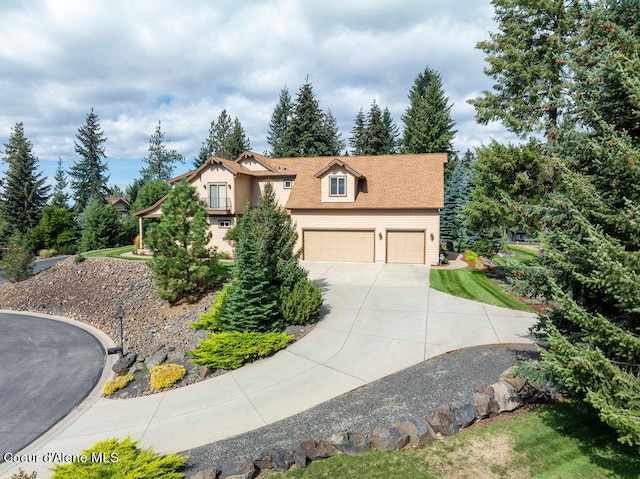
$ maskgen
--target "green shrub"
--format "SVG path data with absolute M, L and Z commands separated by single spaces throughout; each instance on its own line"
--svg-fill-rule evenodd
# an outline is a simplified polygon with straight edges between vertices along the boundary
M 128 375 L 119 376 L 105 383 L 102 390 L 103 395 L 108 396 L 123 388 L 132 381 L 135 379 L 132 374 L 126 374 Z
M 191 323 L 191 326 L 195 329 L 202 329 L 217 332 L 221 331 L 220 316 L 225 307 L 228 295 L 229 283 L 226 283 L 218 294 L 214 303 L 212 303 L 211 310 L 201 314 L 200 321 Z
M 28 246 L 28 241 L 24 235 L 17 231 L 9 238 L 8 246 L 0 265 L 3 270 L 2 277 L 11 282 L 19 282 L 29 277 L 33 271 L 35 256 Z
M 57 465 L 53 468 L 53 479 L 101 479 L 105 478 L 116 479 L 176 479 L 183 478 L 184 474 L 178 471 L 185 463 L 186 457 L 173 454 L 157 454 L 151 449 L 141 449 L 137 447 L 137 441 L 132 441 L 129 437 L 121 440 L 114 438 L 96 443 L 93 447 L 85 450 L 71 464 Z
M 190 353 L 193 357 L 192 362 L 213 369 L 224 369 L 229 370 L 238 368 L 244 364 L 271 355 L 284 347 L 294 338 L 284 333 L 234 332 L 224 332 L 220 333 L 211 333 L 207 339 L 200 341 L 200 347 Z
M 291 291 L 283 290 L 281 297 L 281 312 L 285 323 L 299 325 L 312 323 L 318 316 L 322 303 L 322 298 L 320 290 L 316 283 L 310 280 L 307 280 L 296 283 Z
M 85 256 L 80 253 L 77 253 L 74 258 L 74 262 L 75 264 L 79 264 L 85 261 Z
M 488 258 L 492 258 L 496 253 L 496 247 L 495 242 L 488 239 L 480 239 L 475 242 L 473 246 L 475 251 L 480 255 Z
M 50 258 L 56 255 L 57 251 L 54 249 L 41 249 L 37 255 L 41 258 Z
M 149 370 L 150 384 L 154 389 L 161 389 L 172 386 L 186 374 L 185 368 L 180 364 L 167 363 L 169 364 L 158 365 Z
M 464 256 L 467 261 L 472 262 L 477 262 L 479 258 L 477 253 L 473 251 L 469 250 L 465 250 L 464 252 Z

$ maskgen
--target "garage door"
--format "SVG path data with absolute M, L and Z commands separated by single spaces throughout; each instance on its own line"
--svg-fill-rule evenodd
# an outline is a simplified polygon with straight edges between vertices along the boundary
M 308 260 L 333 261 L 349 261 L 374 262 L 374 231 L 352 230 L 303 230 L 303 259 Z
M 387 263 L 416 263 L 425 264 L 425 231 L 387 231 Z

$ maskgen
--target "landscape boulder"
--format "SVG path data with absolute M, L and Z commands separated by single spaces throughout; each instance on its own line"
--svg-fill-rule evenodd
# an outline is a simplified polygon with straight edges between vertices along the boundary
M 125 373 L 136 361 L 137 357 L 136 353 L 130 352 L 120 358 L 113 364 L 112 369 L 114 373 L 118 374 Z
M 482 419 L 489 417 L 493 417 L 498 414 L 499 407 L 498 403 L 494 400 L 492 395 L 489 395 L 485 393 L 478 392 L 474 393 L 472 402 L 475 409 L 477 418 Z
M 395 426 L 391 427 L 384 427 L 380 426 L 375 428 L 369 437 L 372 448 L 381 451 L 398 451 L 405 447 L 409 443 L 410 439 L 409 435 Z
M 290 452 L 280 449 L 270 449 L 265 451 L 264 451 L 253 460 L 254 464 L 262 471 L 267 470 L 273 470 L 279 472 L 287 472 L 293 463 L 293 457 Z
M 220 479 L 253 479 L 259 475 L 259 471 L 255 464 L 250 460 L 245 461 L 233 462 L 224 464 L 220 469 L 218 477 Z
M 462 426 L 462 422 L 451 410 L 450 406 L 447 404 L 439 406 L 429 414 L 427 420 L 429 424 L 435 432 L 443 435 L 444 436 L 451 436 L 456 434 Z
M 167 356 L 167 354 L 163 352 L 158 352 L 145 360 L 145 364 L 148 370 L 150 370 L 154 367 L 161 364 L 166 360 Z
M 411 445 L 419 448 L 423 448 L 428 443 L 436 440 L 436 434 L 435 432 L 426 420 L 415 416 L 407 416 L 403 417 L 395 423 L 395 427 L 409 435 L 409 441 Z
M 331 444 L 340 452 L 353 456 L 361 454 L 371 449 L 371 444 L 365 435 L 357 433 L 347 432 L 334 433 L 330 440 Z
M 450 408 L 457 420 L 461 422 L 461 427 L 467 427 L 475 421 L 476 417 L 476 412 L 474 406 L 468 401 L 461 401 L 450 404 Z
M 494 399 L 498 404 L 498 412 L 501 413 L 506 411 L 509 412 L 516 409 L 522 405 L 522 401 L 513 387 L 507 381 L 500 381 L 491 385 L 494 394 L 493 395 Z
M 207 468 L 199 471 L 193 474 L 188 476 L 188 479 L 218 479 L 220 471 L 216 468 Z
M 293 459 L 295 464 L 299 467 L 306 467 L 307 464 L 314 461 L 327 458 L 337 454 L 338 450 L 330 443 L 324 440 L 307 440 L 300 444 L 293 452 Z

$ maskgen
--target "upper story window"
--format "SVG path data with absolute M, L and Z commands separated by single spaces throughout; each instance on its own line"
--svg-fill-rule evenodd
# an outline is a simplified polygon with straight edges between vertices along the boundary
M 292 188 L 293 180 L 289 179 L 285 179 L 283 182 L 283 185 L 284 189 L 290 189 Z
M 228 209 L 227 186 L 224 183 L 220 184 L 209 184 L 209 209 L 221 209 L 225 210 Z
M 346 196 L 346 177 L 339 176 L 341 177 L 330 177 L 330 196 Z

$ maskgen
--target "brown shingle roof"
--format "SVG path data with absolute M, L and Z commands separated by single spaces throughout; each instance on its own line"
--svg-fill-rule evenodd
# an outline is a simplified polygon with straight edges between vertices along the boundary
M 444 204 L 444 164 L 447 160 L 446 152 L 434 154 L 412 154 L 371 156 L 291 158 L 273 159 L 264 157 L 260 158 L 282 174 L 293 173 L 297 176 L 286 207 L 290 209 L 425 209 L 442 208 Z M 321 198 L 320 178 L 314 176 L 331 164 L 338 160 L 364 177 L 354 202 L 350 203 L 322 203 Z

